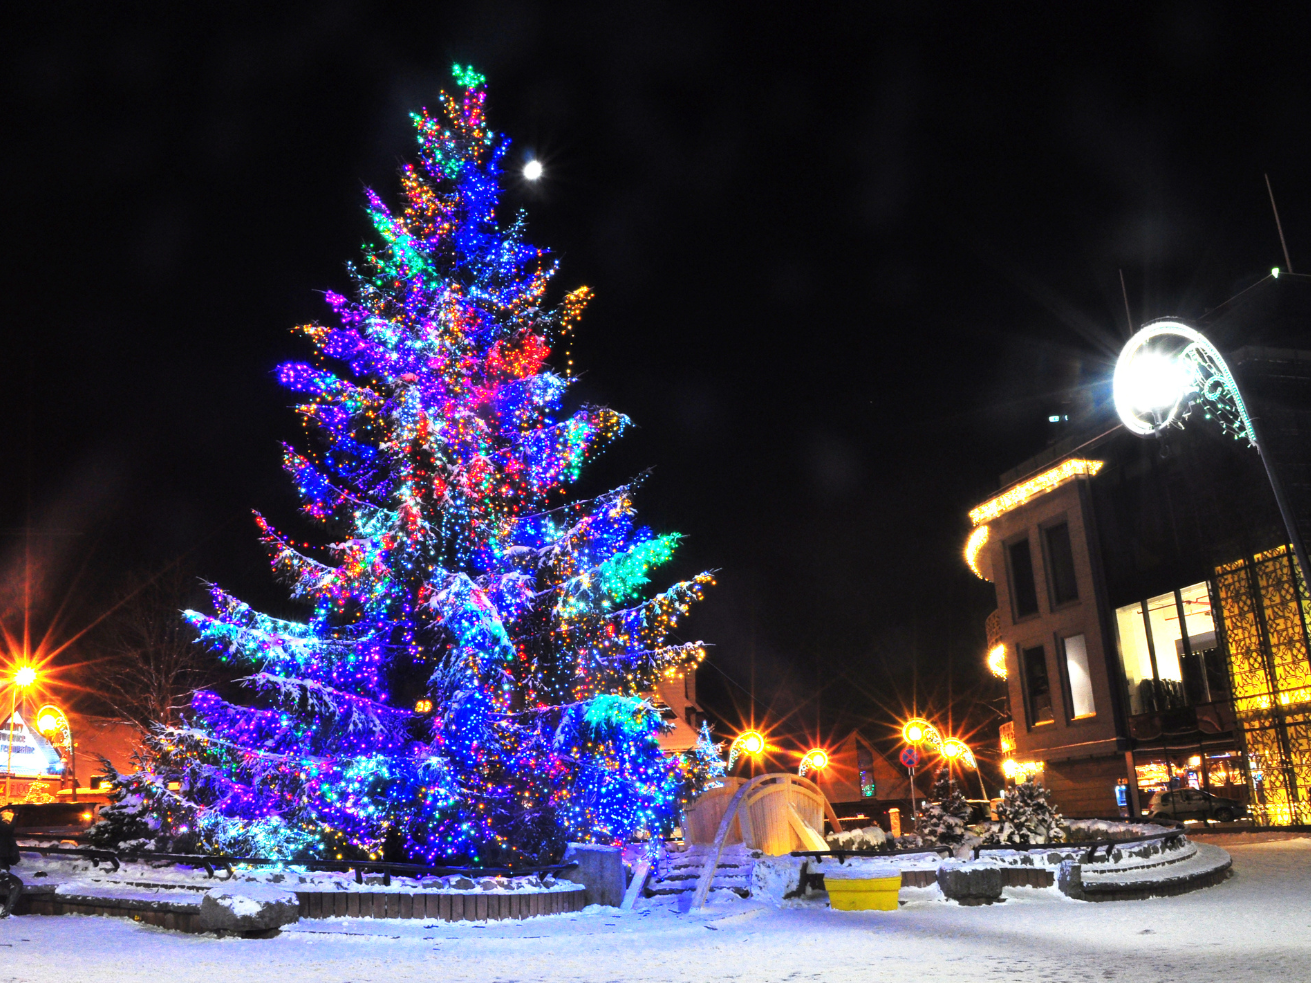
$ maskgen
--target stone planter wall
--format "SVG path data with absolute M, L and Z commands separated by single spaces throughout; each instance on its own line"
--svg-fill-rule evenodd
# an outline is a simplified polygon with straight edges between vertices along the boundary
M 474 921 L 516 919 L 583 910 L 586 890 L 580 885 L 569 890 L 548 892 L 498 893 L 477 891 L 461 892 L 396 893 L 392 892 L 297 892 L 301 918 L 358 917 L 424 919 L 447 921 Z

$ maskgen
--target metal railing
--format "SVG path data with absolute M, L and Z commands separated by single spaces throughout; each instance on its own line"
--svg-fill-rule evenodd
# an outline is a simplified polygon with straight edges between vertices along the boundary
M 1098 849 L 1106 848 L 1106 859 L 1108 859 L 1113 848 L 1161 840 L 1163 847 L 1173 840 L 1183 839 L 1186 835 L 1186 831 L 1182 829 L 1174 829 L 1159 833 L 1146 834 L 1125 839 L 1114 839 L 1110 838 L 1067 843 L 978 845 L 973 848 L 974 859 L 978 859 L 983 851 L 1044 852 L 1063 849 L 1083 850 L 1082 863 L 1092 863 Z
M 836 857 L 839 863 L 844 863 L 847 856 L 861 857 L 890 857 L 917 854 L 945 854 L 949 856 L 954 852 L 951 847 L 944 845 L 932 845 L 923 847 L 891 850 L 871 849 L 849 849 L 837 848 L 821 851 L 792 851 L 789 855 L 795 857 L 812 857 L 816 858 L 828 856 Z

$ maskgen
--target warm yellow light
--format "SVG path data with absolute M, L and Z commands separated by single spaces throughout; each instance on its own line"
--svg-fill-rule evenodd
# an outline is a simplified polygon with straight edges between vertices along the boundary
M 1045 763 L 1041 761 L 1028 761 L 1018 762 L 1011 759 L 1005 759 L 1002 764 L 1002 770 L 1007 779 L 1011 779 L 1018 782 L 1022 782 L 1043 773 L 1045 769 Z
M 1000 643 L 989 650 L 986 660 L 989 671 L 996 677 L 1003 680 L 1007 679 L 1006 648 L 1005 643 Z
M 934 747 L 939 747 L 942 740 L 941 735 L 931 723 L 922 718 L 912 718 L 903 725 L 902 734 L 903 740 L 909 744 L 916 745 L 927 743 Z
M 976 760 L 970 748 L 962 741 L 956 738 L 948 738 L 942 742 L 941 754 L 951 760 L 958 760 L 971 768 L 977 768 Z
M 431 700 L 425 698 L 417 701 L 414 708 L 415 712 L 421 714 L 430 713 L 433 709 L 433 704 Z
M 821 748 L 816 748 L 809 751 L 804 755 L 803 760 L 810 769 L 821 770 L 826 767 L 829 762 L 829 757 L 826 751 Z
M 964 557 L 968 566 L 975 575 L 981 579 L 990 580 L 981 570 L 978 564 L 978 556 L 989 538 L 989 527 L 985 525 L 980 525 L 968 537 L 964 550 Z
M 974 526 L 979 526 L 1024 504 L 1033 497 L 1051 490 L 1068 480 L 1079 475 L 1094 476 L 1103 466 L 1104 462 L 1079 459 L 1069 459 L 1057 466 L 1007 490 L 1000 495 L 969 511 L 969 517 Z
M 764 736 L 755 730 L 748 730 L 739 735 L 734 742 L 743 752 L 751 756 L 757 756 L 765 750 L 766 742 Z
M 16 670 L 13 678 L 14 684 L 21 688 L 27 688 L 33 685 L 37 678 L 37 671 L 33 666 L 25 665 Z
M 40 716 L 37 722 L 38 730 L 43 734 L 54 730 L 58 725 L 58 720 L 53 714 L 45 713 Z

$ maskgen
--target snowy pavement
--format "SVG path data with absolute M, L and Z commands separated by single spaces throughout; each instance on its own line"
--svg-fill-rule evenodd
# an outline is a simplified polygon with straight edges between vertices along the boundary
M 154 981 L 220 983 L 237 980 L 348 983 L 423 981 L 714 981 L 987 981 L 1281 981 L 1311 980 L 1311 839 L 1230 846 L 1236 874 L 1222 885 L 1176 898 L 1094 904 L 1070 901 L 1052 889 L 1007 888 L 1005 904 L 967 909 L 943 900 L 936 889 L 903 889 L 904 905 L 896 912 L 836 913 L 813 902 L 780 909 L 728 899 L 694 915 L 679 915 L 659 907 L 631 913 L 604 909 L 548 918 L 482 924 L 356 919 L 307 920 L 266 941 L 181 935 L 112 918 L 30 916 L 0 921 L 0 983 L 73 983 Z

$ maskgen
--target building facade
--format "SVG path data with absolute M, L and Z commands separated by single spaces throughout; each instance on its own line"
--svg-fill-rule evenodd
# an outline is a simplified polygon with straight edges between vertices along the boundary
M 1258 454 L 1197 419 L 1162 440 L 1140 438 L 1119 427 L 1108 406 L 1092 412 L 1069 437 L 1002 476 L 1000 492 L 972 510 L 967 563 L 996 587 L 998 609 L 989 624 L 989 663 L 1005 680 L 1012 718 L 1001 736 L 1012 774 L 1039 774 L 1066 816 L 1143 815 L 1154 792 L 1193 788 L 1242 803 L 1259 823 L 1311 823 L 1311 605 Z M 1246 347 L 1229 358 L 1253 413 L 1261 418 L 1264 448 L 1282 476 L 1300 530 L 1311 528 L 1311 497 L 1305 457 L 1311 449 L 1311 352 Z

